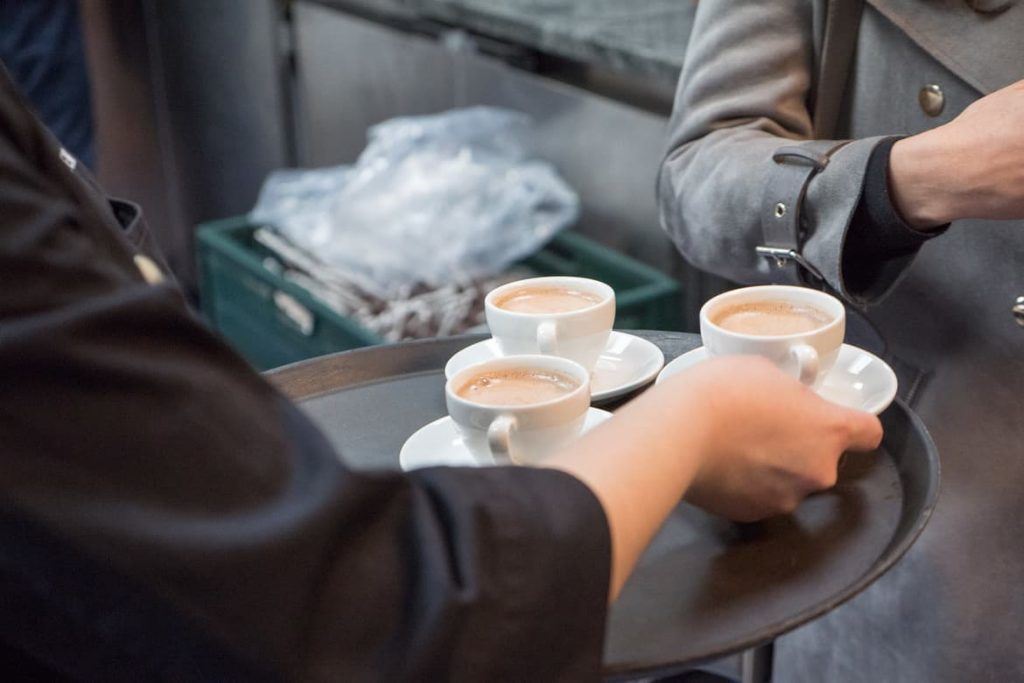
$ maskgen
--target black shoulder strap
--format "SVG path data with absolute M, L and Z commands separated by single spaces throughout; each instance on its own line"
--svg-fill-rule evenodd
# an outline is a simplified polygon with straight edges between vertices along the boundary
M 818 59 L 819 67 L 817 77 L 814 107 L 814 126 L 816 139 L 833 139 L 836 133 L 857 42 L 864 0 L 827 0 L 823 34 L 821 41 L 821 53 Z

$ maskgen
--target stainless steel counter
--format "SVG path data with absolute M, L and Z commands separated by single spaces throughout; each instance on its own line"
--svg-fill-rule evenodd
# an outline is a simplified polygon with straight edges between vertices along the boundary
M 496 38 L 633 77 L 642 77 L 670 87 L 674 85 L 682 65 L 696 3 L 692 0 L 499 0 L 319 0 L 324 3 L 381 17 L 402 20 L 431 20 Z

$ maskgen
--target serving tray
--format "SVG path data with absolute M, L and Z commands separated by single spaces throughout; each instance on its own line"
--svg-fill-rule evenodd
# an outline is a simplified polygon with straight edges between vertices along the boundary
M 857 595 L 895 564 L 922 531 L 936 502 L 939 485 L 939 455 L 920 419 L 898 399 L 881 417 L 886 431 L 882 446 L 872 454 L 847 454 L 841 462 L 839 482 L 832 491 L 809 498 L 793 515 L 750 525 L 734 524 L 681 503 L 650 546 L 609 615 L 605 655 L 606 674 L 612 679 L 648 674 L 665 674 L 758 646 L 809 621 Z M 405 440 L 420 427 L 445 415 L 443 367 L 453 353 L 484 338 L 478 335 L 356 350 L 305 361 L 273 371 L 268 377 L 302 406 L 353 468 L 398 468 L 398 453 Z M 658 344 L 668 361 L 700 345 L 699 336 L 679 333 L 633 332 Z

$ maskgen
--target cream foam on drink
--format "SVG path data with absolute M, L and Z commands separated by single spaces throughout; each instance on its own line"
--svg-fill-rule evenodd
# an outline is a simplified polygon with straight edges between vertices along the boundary
M 495 300 L 494 305 L 507 311 L 532 314 L 561 313 L 589 308 L 601 302 L 603 297 L 587 292 L 565 287 L 550 287 L 531 286 L 512 289 L 504 293 Z
M 810 332 L 821 328 L 832 321 L 832 317 L 813 306 L 782 301 L 757 301 L 730 305 L 722 308 L 710 316 L 711 322 L 725 330 L 742 334 L 765 336 L 778 336 Z
M 482 372 L 467 379 L 455 392 L 459 397 L 477 404 L 496 406 L 510 406 L 527 405 L 546 402 L 562 397 L 576 390 L 580 385 L 575 379 L 557 371 L 524 368 Z

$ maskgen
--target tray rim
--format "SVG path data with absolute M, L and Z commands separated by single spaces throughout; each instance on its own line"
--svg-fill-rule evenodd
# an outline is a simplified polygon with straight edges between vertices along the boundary
M 897 397 L 893 403 L 902 411 L 925 441 L 925 450 L 930 464 L 929 471 L 934 472 L 924 494 L 924 503 L 921 514 L 912 528 L 900 542 L 887 545 L 876 561 L 859 579 L 826 600 L 781 621 L 761 628 L 758 633 L 684 662 L 660 664 L 619 664 L 604 667 L 607 680 L 613 681 L 646 674 L 668 675 L 687 670 L 693 666 L 740 653 L 770 642 L 800 627 L 808 624 L 854 598 L 883 576 L 898 563 L 915 543 L 928 524 L 938 500 L 941 487 L 941 464 L 935 444 L 921 419 L 902 399 Z
M 696 658 L 655 663 L 619 663 L 603 666 L 603 673 L 608 680 L 654 673 L 665 675 L 688 669 L 695 665 L 739 653 L 769 642 L 839 607 L 864 591 L 900 561 L 921 535 L 929 522 L 939 498 L 941 486 L 941 463 L 936 446 L 922 419 L 898 396 L 886 412 L 897 409 L 909 420 L 911 427 L 922 439 L 930 476 L 923 493 L 923 503 L 920 515 L 901 540 L 895 543 L 890 542 L 867 571 L 854 582 L 823 600 L 785 619 L 761 628 L 747 636 L 725 644 Z M 286 365 L 267 372 L 265 376 L 298 403 L 327 395 L 341 389 L 348 389 L 393 377 L 436 370 L 443 375 L 445 365 L 424 367 L 374 376 L 356 375 L 358 379 L 296 396 L 294 391 L 298 375 L 307 365 L 321 364 L 327 361 L 342 361 L 342 367 L 331 368 L 336 373 L 362 356 L 401 353 L 415 348 L 440 347 L 462 344 L 459 349 L 487 338 L 486 333 L 443 338 L 432 338 L 343 351 Z M 681 332 L 629 330 L 635 334 L 658 344 L 657 337 L 699 339 L 699 335 Z M 669 353 L 662 349 L 669 363 Z M 901 472 L 900 481 L 905 481 Z

